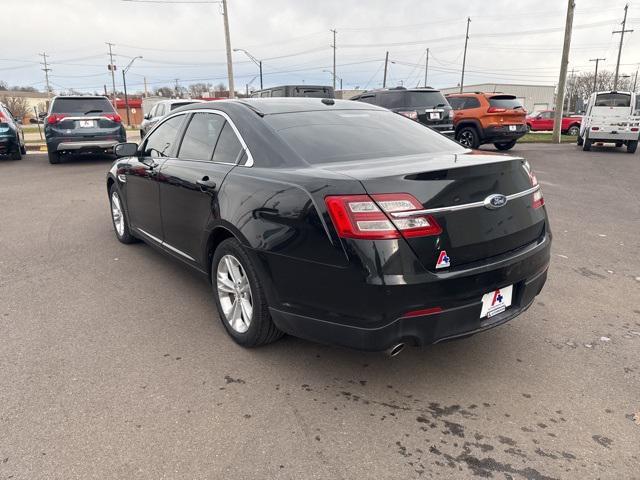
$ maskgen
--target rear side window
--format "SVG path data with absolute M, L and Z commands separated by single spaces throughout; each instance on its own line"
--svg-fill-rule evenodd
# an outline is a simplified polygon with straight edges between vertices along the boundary
M 630 107 L 631 103 L 631 95 L 627 94 L 619 93 L 603 93 L 596 96 L 595 106 L 598 107 L 606 106 L 607 107 Z
M 479 100 L 475 97 L 466 97 L 465 100 L 463 107 L 465 109 L 479 108 L 481 105 Z
M 293 96 L 298 97 L 323 98 L 333 98 L 334 96 L 331 88 L 315 88 L 295 87 L 293 91 Z
M 177 134 L 184 119 L 185 115 L 177 115 L 160 124 L 149 136 L 146 142 L 145 151 L 148 156 L 157 157 L 164 157 L 171 156 L 172 152 L 177 139 Z
M 493 96 L 489 98 L 489 103 L 491 107 L 507 109 L 523 109 L 521 102 L 513 96 L 507 95 L 501 96 Z
M 371 95 L 365 96 L 364 95 L 359 98 L 359 101 L 371 104 L 376 104 L 376 97 L 375 95 Z
M 310 164 L 332 162 L 366 160 L 374 161 L 389 157 L 441 152 L 464 152 L 463 147 L 451 140 L 414 121 L 388 111 L 368 110 L 337 110 L 335 111 L 315 111 L 268 115 L 264 119 L 298 155 Z
M 285 97 L 285 93 L 284 88 L 279 88 L 277 89 L 273 89 L 271 92 L 271 97 Z
M 178 158 L 182 159 L 203 160 L 211 160 L 218 138 L 225 122 L 224 118 L 220 115 L 208 113 L 196 113 L 193 116 L 185 132 L 179 151 Z
M 67 98 L 63 97 L 58 97 L 53 103 L 51 109 L 51 113 L 70 113 L 83 115 L 87 114 L 114 113 L 114 109 L 108 99 L 104 98 L 83 98 L 71 97 Z
M 170 111 L 172 111 L 178 108 L 183 106 L 188 105 L 195 103 L 196 102 L 180 102 L 176 103 L 172 103 L 170 106 Z
M 163 103 L 159 103 L 161 104 L 158 104 L 156 109 L 155 116 L 163 116 L 165 113 L 165 104 Z
M 242 146 L 238 138 L 230 124 L 227 122 L 224 126 L 218 140 L 213 157 L 213 162 L 230 163 L 235 164 L 242 149 Z

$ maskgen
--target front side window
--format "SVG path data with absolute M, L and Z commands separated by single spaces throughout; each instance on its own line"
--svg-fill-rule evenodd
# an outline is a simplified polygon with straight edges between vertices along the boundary
M 321 111 L 299 112 L 265 116 L 265 120 L 297 154 L 310 164 L 363 160 L 372 161 L 388 157 L 436 153 L 462 153 L 466 150 L 455 142 L 435 132 L 421 124 L 388 111 L 372 110 L 337 110 L 333 111 Z
M 185 117 L 185 115 L 177 115 L 160 124 L 148 137 L 144 148 L 146 155 L 157 158 L 171 156 L 174 149 L 173 148 L 176 142 L 178 132 Z
M 236 164 L 239 156 L 243 148 L 236 134 L 230 124 L 226 121 L 218 140 L 213 157 L 213 162 L 230 163 Z
M 185 132 L 179 151 L 178 158 L 182 159 L 201 160 L 211 160 L 220 133 L 225 123 L 225 119 L 219 115 L 211 113 L 195 113 L 192 118 Z

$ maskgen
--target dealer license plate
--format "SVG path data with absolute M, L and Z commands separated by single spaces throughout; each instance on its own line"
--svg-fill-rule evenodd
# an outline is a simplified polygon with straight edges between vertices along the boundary
M 509 125 L 509 131 L 515 131 L 517 130 L 517 126 L 515 125 Z
M 92 128 L 95 126 L 95 122 L 92 120 L 80 120 L 79 123 L 79 127 L 84 128 Z
M 429 118 L 432 120 L 436 120 L 440 119 L 440 113 L 438 112 L 430 112 L 429 114 Z
M 507 308 L 511 306 L 512 298 L 513 286 L 511 285 L 506 287 L 494 290 L 494 291 L 484 294 L 482 298 L 482 308 L 480 318 L 488 317 L 489 318 L 500 313 L 504 312 Z

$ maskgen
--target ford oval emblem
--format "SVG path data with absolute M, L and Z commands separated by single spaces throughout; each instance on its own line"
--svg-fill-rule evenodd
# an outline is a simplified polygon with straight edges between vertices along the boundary
M 498 209 L 502 207 L 506 204 L 508 200 L 506 196 L 501 194 L 494 194 L 485 198 L 484 202 L 484 207 L 493 210 Z

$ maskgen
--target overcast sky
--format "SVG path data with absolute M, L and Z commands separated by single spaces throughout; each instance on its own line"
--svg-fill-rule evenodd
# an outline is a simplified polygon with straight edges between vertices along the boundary
M 429 84 L 435 87 L 454 86 L 459 83 L 467 15 L 471 18 L 465 85 L 480 82 L 556 84 L 559 68 L 567 2 L 563 0 L 406 1 L 400 0 L 228 0 L 232 48 L 244 48 L 263 61 L 265 87 L 285 83 L 330 84 L 332 59 L 332 28 L 337 30 L 337 76 L 343 79 L 344 88 L 376 88 L 382 84 L 385 51 L 389 51 L 388 85 L 414 86 L 424 81 L 425 49 L 430 47 Z M 0 79 L 12 85 L 31 85 L 43 90 L 45 82 L 38 53 L 45 52 L 49 55 L 53 90 L 73 88 L 84 91 L 111 89 L 106 42 L 115 43 L 118 89 L 122 82 L 120 68 L 137 55 L 144 56 L 131 67 L 126 80 L 131 91 L 142 91 L 144 76 L 151 87 L 174 84 L 177 77 L 183 87 L 196 81 L 227 84 L 223 21 L 219 4 L 177 4 L 137 3 L 121 0 L 2 0 L 2 13 Z M 590 58 L 605 57 L 599 68 L 614 70 L 619 36 L 611 33 L 621 25 L 625 0 L 577 0 L 569 68 L 580 72 L 594 69 Z M 640 0 L 630 3 L 627 27 L 637 31 L 625 36 L 621 71 L 634 75 L 640 59 Z M 233 53 L 236 90 L 244 90 L 246 82 L 258 88 L 257 67 L 241 52 Z

